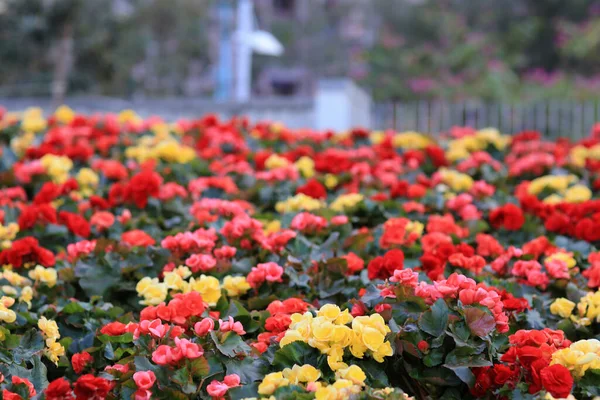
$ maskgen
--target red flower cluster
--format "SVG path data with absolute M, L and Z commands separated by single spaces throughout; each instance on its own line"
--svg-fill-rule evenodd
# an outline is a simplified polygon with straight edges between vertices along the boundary
M 40 246 L 38 240 L 32 237 L 24 237 L 24 238 L 13 241 L 11 248 L 0 251 L 0 264 L 12 264 L 14 268 L 19 268 L 28 263 L 39 264 L 48 267 L 55 265 L 55 255 L 50 251 Z
M 511 347 L 501 358 L 502 364 L 497 364 L 492 367 L 474 368 L 473 371 L 476 377 L 476 382 L 471 391 L 474 396 L 482 397 L 489 392 L 506 386 L 512 390 L 520 381 L 529 384 L 529 393 L 534 394 L 543 389 L 547 391 L 555 398 L 564 398 L 568 396 L 573 386 L 573 379 L 569 370 L 561 365 L 549 365 L 554 351 L 568 347 L 571 343 L 564 335 L 563 331 L 557 331 L 546 328 L 542 330 L 520 330 L 509 337 Z

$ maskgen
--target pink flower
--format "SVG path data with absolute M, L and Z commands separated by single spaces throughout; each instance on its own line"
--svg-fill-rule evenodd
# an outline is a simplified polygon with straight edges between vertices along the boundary
M 223 382 L 217 381 L 218 380 L 214 380 L 207 386 L 207 390 L 208 394 L 214 398 L 219 398 L 224 397 L 228 390 L 229 390 L 229 386 Z
M 389 278 L 391 282 L 399 282 L 401 285 L 416 288 L 418 284 L 418 273 L 410 269 L 396 269 L 393 276 Z
M 175 342 L 178 349 L 180 349 L 182 356 L 188 359 L 193 359 L 201 357 L 203 354 L 203 348 L 197 344 L 190 341 L 186 339 L 175 338 Z
M 229 374 L 231 375 L 226 375 L 224 378 L 224 383 L 231 388 L 231 387 L 235 387 L 240 385 L 240 377 L 236 374 Z
M 206 254 L 195 254 L 186 259 L 185 263 L 193 271 L 191 272 L 196 272 L 200 271 L 205 272 L 212 270 L 216 265 L 216 260 L 213 256 Z
M 471 204 L 470 204 L 463 207 L 459 210 L 459 214 L 462 219 L 466 221 L 469 220 L 477 220 L 481 218 L 481 214 L 475 205 Z
M 204 336 L 206 335 L 214 329 L 214 321 L 210 318 L 204 318 L 204 319 L 198 322 L 194 325 L 194 330 L 196 334 L 200 336 Z
M 113 370 L 123 374 L 129 371 L 129 365 L 127 364 L 115 364 L 111 366 L 106 366 L 104 370 L 107 371 L 113 371 Z
M 158 338 L 163 338 L 167 332 L 169 328 L 169 324 L 163 324 L 161 320 L 160 319 L 156 319 L 154 320 L 149 322 L 147 326 L 148 331 L 152 334 Z M 148 321 L 142 321 L 142 325 Z
M 219 326 L 221 331 L 224 332 L 232 331 L 238 334 L 239 335 L 243 335 L 246 333 L 243 326 L 240 321 L 234 322 L 234 321 L 233 317 L 229 316 L 229 319 L 224 321 L 220 319 L 219 320 Z
M 215 249 L 214 252 L 215 257 L 219 258 L 220 259 L 229 259 L 234 257 L 237 251 L 238 250 L 234 247 L 228 246 L 222 246 L 222 247 Z
M 274 262 L 268 262 L 270 263 L 259 264 L 258 267 L 265 270 L 266 276 L 266 280 L 270 282 L 281 282 L 282 280 L 281 278 L 283 274 L 283 268 Z
M 153 386 L 156 381 L 156 377 L 153 371 L 139 371 L 133 374 L 133 378 L 138 388 L 139 389 L 143 389 L 148 390 Z
M 92 215 L 90 222 L 91 226 L 95 226 L 98 231 L 102 231 L 109 228 L 113 225 L 115 221 L 115 217 L 111 212 L 105 211 L 99 211 Z
M 346 224 L 349 220 L 347 216 L 345 215 L 339 215 L 331 218 L 331 222 L 332 224 L 337 226 Z
M 557 279 L 569 279 L 570 277 L 569 271 L 568 267 L 564 261 L 557 259 L 546 261 L 544 263 L 550 277 Z
M 87 241 L 89 240 L 83 240 L 78 242 L 72 243 L 67 246 L 67 251 L 68 259 L 71 263 L 77 258 L 83 255 L 87 255 L 91 253 L 95 249 L 96 245 L 96 240 Z
M 117 217 L 117 219 L 120 223 L 124 225 L 125 224 L 130 220 L 131 220 L 132 216 L 131 212 L 127 209 L 125 209 L 121 214 L 121 215 Z
M 227 392 L 230 388 L 235 387 L 240 385 L 240 377 L 236 374 L 231 374 L 226 376 L 225 375 L 223 382 L 218 381 L 214 380 L 207 386 L 207 390 L 208 394 L 215 398 L 220 398 L 224 397 Z
M 151 398 L 152 392 L 149 390 L 144 389 L 140 389 L 135 392 L 134 397 L 135 400 L 150 400 Z
M 178 361 L 182 358 L 182 354 L 180 348 L 173 349 L 167 345 L 160 345 L 152 354 L 152 361 L 159 365 L 168 365 L 174 363 Z

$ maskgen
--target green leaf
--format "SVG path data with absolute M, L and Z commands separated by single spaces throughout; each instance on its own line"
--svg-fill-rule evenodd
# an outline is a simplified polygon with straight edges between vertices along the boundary
M 372 359 L 358 360 L 356 363 L 366 374 L 368 380 L 369 386 L 374 387 L 381 388 L 390 386 L 387 374 L 381 364 Z
M 255 398 L 259 397 L 258 392 L 258 383 L 253 383 L 249 384 L 243 385 L 229 389 L 228 393 L 232 400 L 233 399 Z
M 246 344 L 240 336 L 233 332 L 228 332 L 224 334 L 221 340 L 219 338 L 216 332 L 212 331 L 210 334 L 218 350 L 224 355 L 231 358 L 235 357 L 240 354 L 248 354 L 251 350 L 250 346 Z
M 443 349 L 432 349 L 423 359 L 424 364 L 428 367 L 432 367 L 437 366 L 441 364 L 444 358 L 445 354 Z
M 41 393 L 48 386 L 47 369 L 45 365 L 41 360 L 40 355 L 35 355 L 28 360 L 33 366 L 30 370 L 17 365 L 7 365 L 7 370 L 10 375 L 25 378 L 31 381 L 38 393 Z
M 63 313 L 69 314 L 82 313 L 86 311 L 88 311 L 92 308 L 88 305 L 90 304 L 82 303 L 87 305 L 87 307 L 84 307 L 81 302 L 73 301 L 66 305 L 62 310 Z
M 132 343 L 133 341 L 133 334 L 128 332 L 124 334 L 116 336 L 104 335 L 99 335 L 98 338 L 102 343 Z
M 225 359 L 224 363 L 226 367 L 226 374 L 237 374 L 240 378 L 242 384 L 248 384 L 256 381 L 260 381 L 268 372 L 267 365 L 260 363 L 255 359 L 251 357 L 247 357 L 241 360 L 235 358 L 231 359 Z
M 114 350 L 110 342 L 105 345 L 104 352 L 104 357 L 109 360 L 113 360 L 115 359 L 115 355 Z
M 107 290 L 116 285 L 121 281 L 121 271 L 119 263 L 105 262 L 101 261 L 92 265 L 90 262 L 84 262 L 80 260 L 76 263 L 75 270 L 75 274 L 79 279 L 79 284 L 89 297 L 94 296 L 103 296 Z
M 149 359 L 143 356 L 137 356 L 133 358 L 136 371 L 152 371 L 156 376 L 158 380 L 161 384 L 166 385 L 169 383 L 169 375 L 170 371 L 168 371 L 160 366 L 152 364 Z
M 456 375 L 459 379 L 465 383 L 470 387 L 472 387 L 475 383 L 475 377 L 474 375 L 468 367 L 459 367 L 451 368 L 446 366 L 446 367 L 451 369 Z
M 19 364 L 23 361 L 30 361 L 35 354 L 42 351 L 44 349 L 45 345 L 43 337 L 41 333 L 34 329 L 31 329 L 24 334 L 19 342 L 19 346 L 13 349 L 13 358 L 15 363 Z
M 597 382 L 600 382 L 600 369 L 593 369 L 585 372 L 585 374 L 577 384 L 578 388 L 580 388 L 583 395 L 587 397 L 591 397 L 600 396 L 600 387 Z
M 445 330 L 448 324 L 449 312 L 447 305 L 443 299 L 438 299 L 431 308 L 431 309 L 423 313 L 418 323 L 421 330 L 435 337 L 440 336 Z
M 287 386 L 279 387 L 273 394 L 276 399 L 281 400 L 309 400 L 314 398 L 314 393 L 307 393 L 303 387 L 296 385 L 289 385 Z
M 294 341 L 277 350 L 274 356 L 273 365 L 280 370 L 293 367 L 294 364 L 301 365 L 308 364 L 316 366 L 318 362 L 318 357 L 317 350 L 308 345 L 307 343 L 299 341 Z

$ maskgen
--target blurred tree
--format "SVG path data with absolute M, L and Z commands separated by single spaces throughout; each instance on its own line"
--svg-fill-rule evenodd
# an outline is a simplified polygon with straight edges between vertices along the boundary
M 592 0 L 575 0 L 567 2 L 560 0 L 504 0 L 500 2 L 491 0 L 376 0 L 376 7 L 381 23 L 379 42 L 367 54 L 371 73 L 366 81 L 378 99 L 445 98 L 475 98 L 505 100 L 521 98 L 524 85 L 521 78 L 536 70 L 548 74 L 558 70 L 571 74 L 600 72 L 595 61 L 597 51 L 591 51 L 600 41 L 600 22 L 589 24 L 599 19 L 590 12 L 597 2 Z M 561 49 L 560 38 L 564 30 L 576 31 L 584 24 L 587 39 L 575 34 L 571 36 L 577 43 L 568 44 L 566 52 Z M 542 84 L 548 86 L 548 78 Z
M 181 93 L 186 80 L 190 61 L 196 61 L 208 65 L 207 27 L 210 0 L 118 0 L 128 6 L 128 12 L 120 13 L 115 11 L 116 0 L 4 0 L 4 6 L 0 14 L 0 81 L 5 93 L 25 95 L 52 94 L 58 104 L 67 91 L 90 91 L 117 95 L 132 94 L 137 84 L 143 85 L 145 93 L 177 95 Z M 136 82 L 136 68 L 140 77 Z

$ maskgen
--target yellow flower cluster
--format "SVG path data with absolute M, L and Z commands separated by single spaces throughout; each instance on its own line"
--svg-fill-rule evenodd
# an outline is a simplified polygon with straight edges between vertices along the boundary
M 596 160 L 600 160 L 600 144 L 597 144 L 589 148 L 582 145 L 578 145 L 574 147 L 570 150 L 569 157 L 572 164 L 578 167 L 584 167 L 587 159 Z
M 265 376 L 258 388 L 258 393 L 265 396 L 272 395 L 278 388 L 290 385 L 304 385 L 310 390 L 315 392 L 315 398 L 324 400 L 337 399 L 345 399 L 361 391 L 367 376 L 362 369 L 357 365 L 353 365 L 336 371 L 336 381 L 331 385 L 318 381 L 321 377 L 321 372 L 313 366 L 307 364 L 302 366 L 294 365 L 291 369 L 287 368 L 280 372 L 271 373 Z
M 509 135 L 501 135 L 499 131 L 491 128 L 487 128 L 479 131 L 472 135 L 465 136 L 459 139 L 456 139 L 449 142 L 448 149 L 445 156 L 451 161 L 455 161 L 469 157 L 470 153 L 477 151 L 486 149 L 490 145 L 492 145 L 499 150 L 502 150 L 510 143 L 511 139 Z
M 16 273 L 10 269 L 10 267 L 5 266 L 5 267 L 4 271 L 0 275 L 0 279 L 3 278 L 7 280 L 11 285 L 16 286 L 22 286 L 29 285 L 31 282 L 26 278 L 17 273 Z
M 275 206 L 276 211 L 280 213 L 300 211 L 311 211 L 326 207 L 326 204 L 322 201 L 313 198 L 304 194 L 300 193 L 294 196 L 287 199 L 283 201 L 277 202 Z
M 69 157 L 65 156 L 58 156 L 51 154 L 45 154 L 40 160 L 40 161 L 46 172 L 50 177 L 54 183 L 61 184 L 65 183 L 69 177 L 69 172 L 73 166 L 73 162 Z
M 51 288 L 55 286 L 57 282 L 58 275 L 56 269 L 52 268 L 46 268 L 42 266 L 38 265 L 32 270 L 28 274 L 31 279 L 37 282 L 41 282 L 45 284 Z
M 322 354 L 326 354 L 330 368 L 335 371 L 349 367 L 343 360 L 344 350 L 348 348 L 354 357 L 362 359 L 368 350 L 376 361 L 383 362 L 383 358 L 393 354 L 390 342 L 386 340 L 386 334 L 390 332 L 390 328 L 386 324 L 381 315 L 377 314 L 353 318 L 347 309 L 342 312 L 337 305 L 328 304 L 323 306 L 317 313 L 316 318 L 309 312 L 302 314 L 295 313 L 291 317 L 292 321 L 289 328 L 280 342 L 281 347 L 295 341 L 302 341 L 319 350 Z M 347 325 L 351 323 L 351 328 Z
M 81 168 L 77 175 L 76 179 L 80 187 L 80 192 L 83 196 L 88 197 L 93 194 L 94 194 L 99 182 L 99 177 L 92 169 L 88 168 Z
M 267 236 L 273 233 L 279 232 L 281 229 L 281 221 L 277 220 L 272 220 L 274 221 L 268 221 L 264 223 L 263 228 L 264 235 Z
M 13 305 L 15 301 L 12 297 L 2 296 L 0 299 L 0 321 L 8 323 L 13 323 L 16 319 L 16 313 L 12 310 L 8 309 Z
M 31 132 L 35 133 L 46 129 L 47 125 L 46 119 L 44 117 L 42 108 L 29 108 L 23 112 L 21 122 L 21 129 L 26 132 Z
M 439 172 L 442 182 L 456 192 L 462 192 L 470 190 L 474 183 L 472 177 L 466 174 L 461 173 L 455 170 L 450 169 L 446 168 L 440 168 Z
M 138 123 L 142 122 L 142 118 L 134 111 L 130 109 L 128 109 L 121 111 L 118 115 L 118 122 L 122 124 L 125 123 Z
M 150 137 L 142 137 L 137 146 L 128 147 L 125 152 L 126 157 L 135 159 L 141 163 L 150 160 L 162 160 L 169 163 L 187 163 L 193 160 L 196 156 L 195 149 L 181 144 L 174 139 L 168 138 L 157 142 L 156 138 Z
M 31 285 L 31 281 L 28 279 L 12 271 L 11 269 L 6 268 L 0 275 L 0 279 L 5 279 L 13 286 L 6 285 L 2 287 L 2 291 L 7 294 L 13 296 L 17 296 L 17 291 L 16 287 L 20 287 L 21 291 L 19 301 L 27 303 L 28 307 L 31 307 L 31 301 L 33 298 L 33 290 L 30 285 Z
M 0 224 L 0 248 L 5 249 L 10 248 L 13 240 L 16 236 L 20 229 L 17 223 L 12 222 L 5 226 L 5 225 Z
M 588 326 L 595 320 L 596 322 L 600 322 L 600 291 L 595 292 L 591 292 L 582 297 L 577 304 L 565 298 L 559 298 L 554 301 L 550 307 L 551 313 L 562 317 L 563 318 L 570 318 L 571 320 L 579 325 Z M 572 315 L 572 311 L 577 310 L 577 315 Z
M 294 385 L 316 382 L 321 376 L 321 371 L 310 365 L 306 364 L 302 366 L 295 365 L 291 368 L 286 368 L 282 371 L 268 374 L 264 377 L 258 388 L 258 393 L 262 395 L 272 395 L 278 388 L 287 386 L 291 384 Z
M 25 132 L 21 134 L 14 137 L 11 141 L 10 146 L 14 153 L 18 156 L 23 156 L 28 148 L 32 145 L 35 139 L 35 134 L 32 132 Z
M 547 175 L 535 179 L 530 182 L 528 189 L 529 194 L 538 195 L 544 190 L 548 189 L 555 192 L 544 199 L 544 202 L 552 204 L 564 201 L 572 203 L 577 203 L 589 200 L 592 196 L 592 192 L 587 186 L 580 184 L 575 184 L 578 180 L 575 175 L 564 175 L 560 176 L 554 175 Z
M 397 148 L 408 149 L 423 149 L 432 144 L 433 142 L 430 138 L 423 134 L 413 131 L 404 132 L 395 134 L 392 139 L 392 145 Z
M 360 193 L 351 193 L 347 194 L 342 194 L 337 198 L 330 204 L 329 208 L 337 212 L 343 212 L 354 208 L 359 203 L 364 200 L 364 195 Z
M 353 383 L 352 381 L 344 379 L 340 379 L 333 383 L 334 384 L 324 386 L 320 385 L 315 393 L 315 400 L 344 400 L 350 398 L 360 393 L 362 389 L 362 387 Z
M 325 186 L 329 189 L 333 189 L 334 188 L 338 185 L 339 181 L 336 175 L 332 174 L 326 174 L 325 177 L 324 182 Z
M 574 378 L 577 379 L 583 377 L 588 369 L 600 369 L 600 342 L 596 339 L 589 339 L 587 340 L 581 340 L 573 343 L 567 348 L 556 351 L 552 355 L 552 360 L 551 364 L 557 364 L 562 365 L 570 370 Z
M 203 300 L 211 306 L 216 305 L 221 296 L 221 288 L 225 289 L 228 296 L 233 297 L 244 295 L 251 288 L 245 277 L 241 276 L 228 276 L 224 277 L 222 286 L 217 278 L 211 276 L 203 275 L 197 278 L 191 277 L 191 272 L 188 267 L 181 266 L 172 271 L 165 273 L 163 281 L 161 283 L 158 278 L 152 278 L 146 277 L 139 281 L 136 287 L 137 294 L 144 298 L 139 304 L 148 305 L 157 305 L 165 301 L 170 290 L 175 292 L 188 293 L 192 291 L 198 292 L 202 296 Z
M 44 336 L 46 343 L 45 355 L 54 363 L 58 363 L 59 357 L 65 354 L 65 350 L 63 346 L 59 343 L 57 341 L 60 337 L 59 329 L 55 321 L 49 320 L 45 317 L 41 317 L 38 321 L 38 327 L 42 332 Z
M 264 164 L 266 168 L 270 170 L 280 168 L 286 167 L 290 165 L 290 161 L 284 157 L 282 157 L 276 154 L 272 154 L 266 159 Z
M 295 163 L 295 165 L 298 169 L 304 178 L 312 178 L 315 174 L 315 164 L 312 158 L 311 158 L 307 156 L 302 156 L 302 157 L 298 159 Z
M 246 294 L 251 287 L 244 276 L 226 276 L 223 280 L 223 287 L 226 291 L 228 296 L 233 297 L 238 297 Z
M 74 111 L 69 107 L 65 105 L 60 105 L 62 106 L 58 107 L 54 114 L 55 119 L 59 122 L 63 124 L 68 124 L 72 122 L 76 115 Z

